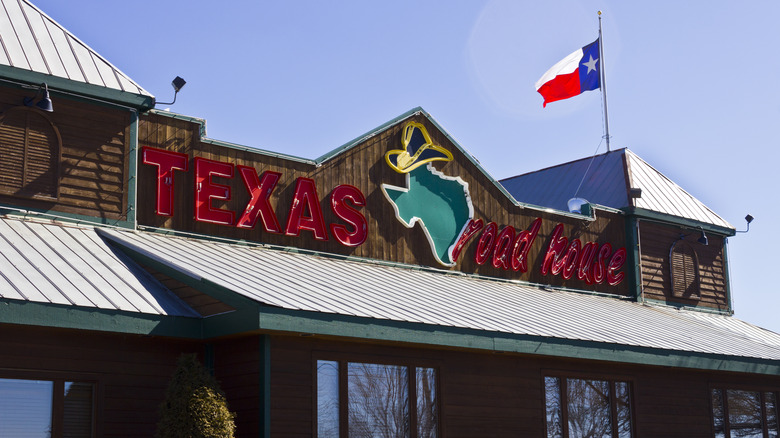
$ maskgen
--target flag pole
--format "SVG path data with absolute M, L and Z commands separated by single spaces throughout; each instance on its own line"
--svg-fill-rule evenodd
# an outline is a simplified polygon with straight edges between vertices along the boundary
M 599 53 L 601 65 L 600 66 L 600 87 L 602 92 L 603 98 L 605 133 L 607 152 L 610 152 L 610 141 L 609 128 L 607 104 L 607 97 L 605 75 L 605 70 L 602 33 L 602 12 L 598 10 L 599 26 Z

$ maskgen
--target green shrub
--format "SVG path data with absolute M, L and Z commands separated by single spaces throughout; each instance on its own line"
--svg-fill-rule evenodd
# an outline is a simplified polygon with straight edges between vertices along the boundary
M 214 377 L 210 375 L 200 363 L 194 354 L 184 354 L 179 358 L 176 370 L 166 391 L 166 398 L 160 408 L 160 419 L 157 429 L 157 438 L 233 438 L 235 430 L 235 414 L 229 411 L 225 397 Z

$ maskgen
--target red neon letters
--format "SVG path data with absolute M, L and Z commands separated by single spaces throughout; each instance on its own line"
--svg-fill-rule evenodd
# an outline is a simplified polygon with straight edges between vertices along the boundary
M 619 284 L 625 278 L 625 273 L 619 271 L 627 261 L 627 253 L 624 247 L 612 253 L 612 245 L 606 242 L 598 249 L 598 244 L 590 242 L 583 245 L 579 239 L 574 239 L 570 242 L 563 235 L 563 224 L 558 224 L 553 231 L 549 244 L 540 269 L 542 274 L 560 275 L 565 279 L 570 279 L 576 272 L 579 279 L 584 281 L 588 284 L 601 284 L 606 280 L 609 285 L 613 286 Z
M 525 273 L 528 269 L 528 253 L 541 227 L 542 218 L 537 218 L 532 222 L 531 227 L 517 234 L 513 226 L 505 226 L 499 234 L 497 224 L 493 221 L 487 225 L 478 242 L 475 257 L 475 262 L 481 265 L 490 259 L 494 267 L 501 269 Z
M 196 221 L 253 229 L 259 220 L 266 232 L 278 234 L 283 232 L 271 203 L 271 197 L 281 176 L 279 172 L 265 171 L 260 177 L 253 167 L 236 165 L 249 199 L 238 220 L 234 211 L 224 207 L 214 207 L 214 201 L 226 202 L 232 200 L 232 185 L 215 182 L 215 178 L 231 181 L 235 173 L 233 164 L 196 157 L 194 161 L 194 217 Z M 356 187 L 349 185 L 340 185 L 334 188 L 330 196 L 331 212 L 343 223 L 331 223 L 329 228 L 334 238 L 344 246 L 354 247 L 363 244 L 368 236 L 367 221 L 359 209 L 366 205 L 365 197 Z M 327 241 L 328 235 L 323 213 L 314 180 L 300 176 L 297 180 L 284 231 L 288 236 L 299 236 L 302 230 L 311 232 L 316 240 Z M 189 155 L 143 146 L 143 163 L 157 166 L 157 191 L 156 214 L 163 216 L 173 216 L 174 170 L 188 171 Z
M 317 240 L 328 240 L 325 225 L 315 184 L 313 180 L 308 178 L 301 177 L 297 179 L 295 191 L 291 207 L 289 213 L 285 233 L 290 236 L 298 236 L 301 229 L 312 231 Z
M 353 231 L 349 231 L 346 225 L 338 224 L 331 224 L 330 227 L 332 233 L 339 242 L 346 246 L 355 247 L 360 245 L 365 242 L 368 234 L 367 223 L 365 217 L 354 207 L 364 207 L 366 203 L 365 197 L 359 189 L 350 185 L 339 185 L 333 191 L 331 197 L 331 208 L 334 213 L 352 227 Z
M 203 222 L 207 222 L 225 225 L 234 225 L 235 212 L 212 207 L 212 200 L 222 200 L 227 201 L 231 199 L 231 190 L 230 186 L 214 183 L 211 177 L 232 178 L 234 172 L 232 164 L 209 160 L 198 157 L 195 158 L 195 220 Z
M 144 147 L 142 155 L 144 164 L 156 165 L 157 169 L 157 191 L 156 214 L 163 216 L 173 216 L 174 170 L 187 171 L 187 167 L 189 158 L 188 155 L 169 151 Z
M 542 275 L 559 275 L 564 279 L 569 280 L 576 274 L 578 279 L 590 284 L 600 284 L 605 281 L 613 287 L 623 281 L 625 273 L 620 271 L 627 260 L 627 252 L 623 247 L 613 253 L 611 244 L 605 243 L 600 247 L 595 241 L 582 244 L 579 239 L 574 239 L 570 242 L 563 234 L 564 224 L 558 224 L 553 230 L 548 246 L 541 263 L 540 270 Z M 528 271 L 528 254 L 541 228 L 542 218 L 536 218 L 527 229 L 517 234 L 513 226 L 506 226 L 500 230 L 494 221 L 483 227 L 482 219 L 472 220 L 455 246 L 453 254 L 455 260 L 469 239 L 483 229 L 477 244 L 474 259 L 477 264 L 482 265 L 489 261 L 496 269 L 511 270 L 524 273 Z
M 279 172 L 265 171 L 260 179 L 254 168 L 239 165 L 238 168 L 245 186 L 251 197 L 242 215 L 238 220 L 237 227 L 246 228 L 254 228 L 258 218 L 262 221 L 265 231 L 272 233 L 281 233 L 282 231 L 275 213 L 273 210 L 269 201 L 272 193 L 281 176 Z

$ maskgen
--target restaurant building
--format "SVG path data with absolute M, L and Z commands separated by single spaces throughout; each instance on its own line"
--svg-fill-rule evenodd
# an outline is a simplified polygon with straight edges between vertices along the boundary
M 300 158 L 207 138 L 204 120 L 154 109 L 154 97 L 27 0 L 0 0 L 0 319 L 0 437 L 152 437 L 165 390 L 180 354 L 195 353 L 218 379 L 236 416 L 237 437 L 777 437 L 780 382 L 780 335 L 733 318 L 726 243 L 736 229 L 630 150 L 622 149 L 497 182 L 424 110 L 417 107 L 318 158 Z M 574 192 L 583 200 L 569 208 Z

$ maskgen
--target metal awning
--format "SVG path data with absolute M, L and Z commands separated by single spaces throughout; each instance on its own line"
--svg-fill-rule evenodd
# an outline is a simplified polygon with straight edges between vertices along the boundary
M 278 314 L 316 316 L 323 325 L 341 317 L 348 317 L 358 336 L 371 324 L 378 324 L 402 337 L 405 326 L 423 332 L 461 333 L 457 345 L 470 345 L 464 340 L 471 336 L 492 336 L 494 344 L 502 339 L 533 340 L 535 346 L 550 342 L 575 348 L 579 345 L 598 346 L 603 355 L 612 350 L 649 352 L 658 357 L 669 355 L 716 358 L 738 357 L 771 362 L 774 371 L 780 367 L 780 335 L 728 316 L 640 303 L 614 297 L 547 289 L 522 283 L 487 279 L 441 271 L 273 249 L 266 247 L 174 236 L 158 233 L 103 229 L 100 234 L 123 249 L 180 273 L 198 284 L 212 284 L 258 303 Z M 316 324 L 298 330 L 317 330 Z M 712 362 L 707 367 L 722 367 Z M 291 323 L 284 327 L 296 330 Z M 639 355 L 633 360 L 643 363 Z M 262 328 L 282 329 L 266 325 Z
M 50 222 L 36 222 L 0 217 L 0 298 L 29 303 L 40 303 L 91 309 L 98 309 L 155 315 L 196 317 L 200 316 L 124 254 L 110 247 L 96 232 L 93 227 L 71 226 Z

